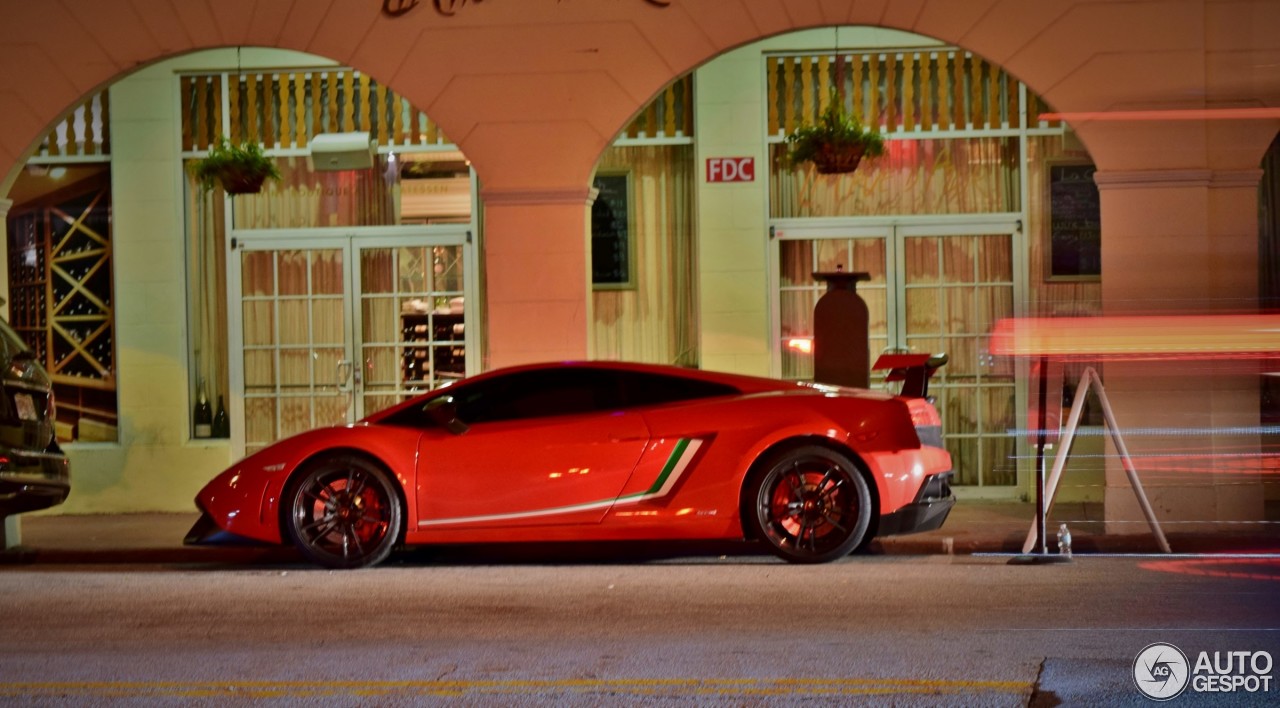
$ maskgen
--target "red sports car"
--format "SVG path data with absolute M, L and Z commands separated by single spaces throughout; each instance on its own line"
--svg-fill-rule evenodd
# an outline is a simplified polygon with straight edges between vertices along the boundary
M 950 456 L 941 446 L 940 420 L 934 407 L 923 398 L 653 365 L 589 362 L 522 366 L 484 373 L 412 399 L 349 426 L 313 430 L 279 442 L 240 461 L 208 483 L 195 500 L 203 515 L 185 539 L 192 544 L 230 536 L 274 544 L 293 543 L 310 560 L 332 568 L 354 568 L 379 563 L 398 545 L 526 541 L 724 539 L 759 539 L 780 557 L 793 562 L 826 562 L 846 555 L 876 536 L 937 529 L 953 505 Z

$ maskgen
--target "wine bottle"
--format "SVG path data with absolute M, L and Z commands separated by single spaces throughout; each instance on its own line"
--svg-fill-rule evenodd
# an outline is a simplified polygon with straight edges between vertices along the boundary
M 195 438 L 209 438 L 212 434 L 212 414 L 211 407 L 207 398 L 203 384 L 201 384 L 198 389 L 197 402 L 194 410 Z
M 212 432 L 214 437 L 219 438 L 228 438 L 230 434 L 229 425 L 229 419 L 225 409 L 223 396 L 219 394 L 216 413 L 213 419 L 213 425 Z

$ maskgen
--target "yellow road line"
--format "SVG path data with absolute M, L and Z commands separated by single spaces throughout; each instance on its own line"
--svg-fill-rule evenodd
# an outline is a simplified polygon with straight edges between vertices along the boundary
M 0 682 L 0 696 L 71 695 L 111 696 L 229 697 L 264 698 L 347 695 L 370 696 L 397 694 L 448 696 L 455 697 L 480 694 L 590 693 L 597 692 L 624 693 L 634 695 L 694 695 L 749 696 L 826 695 L 956 694 L 973 692 L 1020 693 L 1032 688 L 1027 682 L 926 679 L 864 678 L 830 679 L 670 678 L 666 679 L 574 679 L 482 681 L 449 680 L 433 681 L 211 681 L 189 682 L 144 681 L 81 682 Z

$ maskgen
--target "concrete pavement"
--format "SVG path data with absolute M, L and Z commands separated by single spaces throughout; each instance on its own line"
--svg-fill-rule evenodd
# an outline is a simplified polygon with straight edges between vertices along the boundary
M 189 513 L 158 513 L 83 515 L 34 514 L 22 516 L 20 545 L 0 554 L 0 564 L 141 563 L 212 563 L 241 564 L 299 562 L 299 557 L 291 548 L 225 546 L 193 547 L 183 545 L 184 536 L 198 516 L 194 510 Z M 1035 515 L 1034 504 L 1024 502 L 960 500 L 940 530 L 875 540 L 872 553 L 895 554 L 1019 553 Z M 1154 537 L 1141 523 L 1142 534 L 1105 534 L 1099 507 L 1082 504 L 1058 504 L 1049 519 L 1049 550 L 1056 553 L 1056 535 L 1059 523 L 1068 523 L 1075 553 L 1159 553 Z M 1163 527 L 1173 553 L 1280 553 L 1280 522 L 1268 521 L 1245 524 L 1226 524 L 1217 529 L 1182 532 L 1176 524 Z M 666 544 L 656 555 L 750 553 L 756 549 L 738 544 L 685 545 Z M 504 550 L 455 548 L 445 555 L 461 561 L 469 557 L 507 559 L 528 556 L 512 550 Z M 652 558 L 655 552 L 645 544 L 614 544 L 612 558 Z M 571 545 L 559 544 L 550 557 L 573 555 Z

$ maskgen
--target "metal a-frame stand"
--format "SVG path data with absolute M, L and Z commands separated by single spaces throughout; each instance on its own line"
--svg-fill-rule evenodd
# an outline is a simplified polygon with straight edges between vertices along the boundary
M 1039 545 L 1038 554 L 1047 555 L 1046 527 L 1048 514 L 1052 507 L 1060 479 L 1080 422 L 1085 397 L 1092 387 L 1102 408 L 1107 429 L 1120 456 L 1126 473 L 1142 510 L 1162 552 L 1171 554 L 1171 549 L 1146 496 L 1131 457 L 1127 449 L 1099 376 L 1093 367 L 1085 368 L 1078 384 L 1072 409 L 1066 425 L 1061 435 L 1061 441 L 1047 483 L 1044 478 L 1043 457 L 1043 433 L 1040 437 L 1038 456 L 1037 516 L 1028 534 L 1021 552 L 1028 554 Z M 1042 392 L 1047 374 L 1042 367 L 1041 374 Z M 1042 407 L 1044 399 L 1042 393 L 1041 400 Z

